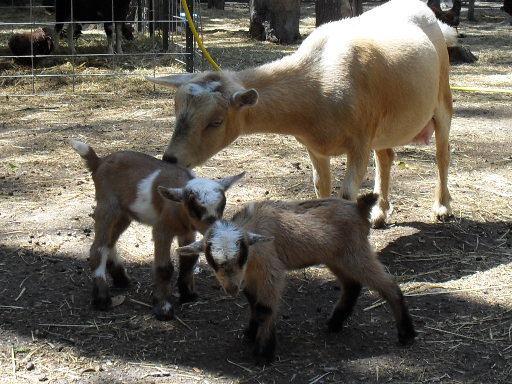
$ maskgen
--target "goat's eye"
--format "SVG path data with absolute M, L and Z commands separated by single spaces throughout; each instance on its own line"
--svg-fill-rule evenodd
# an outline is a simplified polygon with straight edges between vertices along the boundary
M 223 120 L 217 120 L 210 122 L 207 127 L 208 128 L 217 128 L 221 126 L 223 122 Z

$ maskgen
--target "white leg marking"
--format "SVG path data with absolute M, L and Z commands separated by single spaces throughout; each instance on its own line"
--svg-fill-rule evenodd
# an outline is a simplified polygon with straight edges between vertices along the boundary
M 100 247 L 99 251 L 101 255 L 101 259 L 100 264 L 97 268 L 94 273 L 94 277 L 99 278 L 106 280 L 106 266 L 108 258 L 112 250 L 107 247 Z

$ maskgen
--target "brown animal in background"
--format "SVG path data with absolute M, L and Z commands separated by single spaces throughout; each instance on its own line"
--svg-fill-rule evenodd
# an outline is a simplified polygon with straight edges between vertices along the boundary
M 111 307 L 111 300 L 106 279 L 106 271 L 110 274 L 116 287 L 128 287 L 130 280 L 125 269 L 116 253 L 115 246 L 117 241 L 133 220 L 152 226 L 154 246 L 154 271 L 155 287 L 153 295 L 153 312 L 158 320 L 167 320 L 173 318 L 173 308 L 171 299 L 170 282 L 174 269 L 170 253 L 170 249 L 173 238 L 177 236 L 179 245 L 183 246 L 194 241 L 196 231 L 203 233 L 216 220 L 222 217 L 226 202 L 225 191 L 238 180 L 243 177 L 244 173 L 215 181 L 207 179 L 197 178 L 186 168 L 170 164 L 141 153 L 129 151 L 116 152 L 103 158 L 99 158 L 91 147 L 84 143 L 72 139 L 71 145 L 85 161 L 94 181 L 97 205 L 94 212 L 95 228 L 95 236 L 90 251 L 89 263 L 94 275 L 92 301 L 94 307 L 103 310 Z M 177 285 L 182 303 L 197 299 L 194 287 L 193 269 L 197 260 L 197 257 L 180 257 L 180 267 Z
M 15 61 L 21 64 L 28 65 L 32 64 L 32 58 L 29 56 L 34 55 L 34 62 L 37 56 L 50 54 L 54 50 L 54 45 L 51 30 L 45 27 L 41 28 L 38 28 L 31 32 L 19 33 L 14 34 L 9 40 L 8 45 L 13 55 L 18 56 L 27 56 L 29 57 L 21 57 L 15 58 Z
M 275 321 L 285 281 L 286 271 L 300 269 L 314 265 L 324 264 L 335 274 L 343 288 L 342 296 L 336 305 L 328 322 L 328 329 L 333 332 L 341 331 L 345 320 L 349 317 L 364 284 L 378 292 L 391 306 L 398 330 L 398 339 L 401 344 L 413 343 L 416 334 L 401 291 L 378 259 L 368 240 L 369 228 L 369 212 L 379 198 L 377 194 L 368 194 L 360 197 L 354 202 L 338 199 L 328 199 L 297 202 L 265 201 L 250 204 L 236 214 L 231 221 L 220 220 L 213 224 L 202 239 L 192 244 L 176 249 L 180 255 L 195 255 L 199 252 L 204 252 L 208 263 L 213 269 L 218 280 L 228 294 L 237 295 L 242 289 L 251 307 L 251 317 L 246 333 L 248 339 L 255 342 L 254 354 L 258 363 L 268 363 L 273 359 L 276 344 Z

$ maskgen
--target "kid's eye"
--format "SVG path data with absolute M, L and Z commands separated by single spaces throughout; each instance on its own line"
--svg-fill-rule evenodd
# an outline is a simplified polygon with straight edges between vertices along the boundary
M 217 128 L 222 125 L 223 121 L 224 120 L 216 120 L 214 121 L 209 123 L 207 127 L 208 128 Z

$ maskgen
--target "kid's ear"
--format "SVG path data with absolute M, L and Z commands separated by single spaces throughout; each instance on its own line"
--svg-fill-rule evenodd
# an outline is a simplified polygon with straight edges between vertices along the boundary
M 195 242 L 185 246 L 177 248 L 176 251 L 179 255 L 188 256 L 186 255 L 194 256 L 198 254 L 199 253 L 204 252 L 204 243 L 202 239 L 201 240 L 195 241 Z
M 259 96 L 257 90 L 253 89 L 244 90 L 239 91 L 235 92 L 231 97 L 230 101 L 231 105 L 239 108 L 252 106 L 256 104 Z
M 217 182 L 223 186 L 224 190 L 228 190 L 231 186 L 245 176 L 246 172 L 245 171 L 241 173 L 236 175 L 226 177 L 217 181 Z
M 182 188 L 167 188 L 163 186 L 158 186 L 157 189 L 161 196 L 172 201 L 179 202 L 183 201 L 184 193 Z
M 248 241 L 249 245 L 252 245 L 261 242 L 268 242 L 274 240 L 274 237 L 270 237 L 257 234 L 256 233 L 248 232 L 247 237 L 248 235 Z

